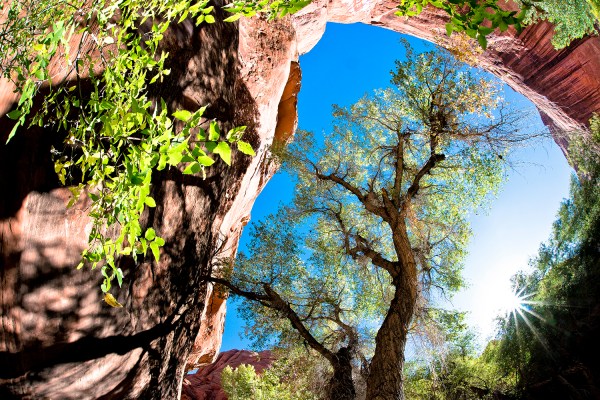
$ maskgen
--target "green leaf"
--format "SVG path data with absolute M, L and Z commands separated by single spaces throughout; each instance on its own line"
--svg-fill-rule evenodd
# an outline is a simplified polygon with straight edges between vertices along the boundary
M 213 141 L 205 143 L 205 145 L 207 152 L 212 153 L 216 147 L 218 143 Z
M 207 14 L 209 15 L 205 15 L 205 22 L 211 24 L 215 22 L 215 19 L 213 15 Z
M 237 144 L 239 150 L 243 153 L 251 156 L 255 156 L 255 152 L 250 144 L 246 142 L 242 141 L 238 141 Z
M 105 99 L 103 99 L 100 104 L 100 110 L 110 110 L 114 108 L 114 104 L 110 102 Z
M 192 117 L 192 113 L 189 111 L 185 110 L 181 109 L 183 110 L 178 110 L 173 113 L 173 117 L 184 122 L 186 122 Z
M 187 163 L 195 161 L 195 158 L 188 154 L 185 154 L 182 159 L 181 162 L 183 163 Z
M 8 136 L 6 143 L 7 145 L 10 141 L 14 136 L 15 135 L 18 128 L 18 127 L 22 124 L 19 123 L 15 124 Z
M 231 165 L 231 149 L 227 142 L 219 142 L 218 144 L 213 151 L 214 153 L 219 155 L 224 162 L 228 165 Z
M 212 141 L 216 141 L 219 139 L 220 135 L 220 130 L 218 125 L 216 121 L 211 121 L 209 129 L 209 140 Z
M 201 169 L 201 165 L 197 162 L 192 162 L 194 163 L 191 163 L 184 169 L 183 174 L 194 174 L 198 173 Z
M 148 240 L 150 241 L 154 239 L 156 237 L 156 233 L 154 229 L 152 228 L 148 228 L 145 233 L 144 237 Z
M 224 22 L 234 22 L 241 18 L 242 14 L 238 13 L 230 16 L 224 19 Z
M 197 135 L 197 140 L 200 141 L 205 141 L 206 139 L 206 131 L 204 129 L 200 128 Z
M 203 166 L 208 167 L 214 164 L 215 161 L 210 157 L 208 156 L 199 156 L 197 159 L 198 163 Z
M 228 132 L 226 137 L 229 142 L 231 143 L 240 140 L 245 132 L 247 128 L 246 126 L 239 126 L 232 129 Z
M 477 39 L 481 47 L 485 50 L 486 50 L 487 46 L 487 40 L 485 36 L 480 34 L 478 36 L 477 34 Z
M 199 146 L 195 146 L 192 151 L 191 154 L 195 161 L 195 159 L 200 156 L 205 156 L 206 154 Z
M 123 274 L 121 268 L 117 268 L 115 271 L 115 275 L 117 279 L 120 288 L 122 286 Z
M 144 175 L 142 174 L 134 174 L 130 176 L 129 175 L 130 181 L 133 185 L 141 185 L 144 181 Z
M 486 36 L 493 32 L 494 30 L 493 28 L 483 27 L 479 27 L 479 29 L 478 30 L 480 35 L 482 35 Z
M 7 114 L 6 115 L 11 119 L 15 120 L 19 118 L 22 114 L 21 110 L 17 109 L 12 111 Z
M 171 165 L 178 165 L 181 161 L 184 155 L 184 151 L 188 149 L 188 144 L 187 140 L 184 140 L 183 142 L 177 145 L 172 147 L 167 150 L 168 159 L 168 163 Z
M 163 170 L 166 166 L 168 159 L 168 157 L 163 154 L 162 154 L 159 159 L 158 164 L 156 168 L 159 171 Z
M 140 238 L 140 242 L 142 247 L 142 252 L 145 256 L 148 247 L 147 240 L 143 238 Z
M 447 36 L 451 37 L 449 36 L 451 36 L 454 29 L 454 25 L 452 23 L 448 23 L 445 25 Z
M 156 261 L 158 262 L 160 257 L 160 253 L 159 250 L 160 246 L 157 241 L 154 241 L 150 243 L 150 248 L 153 254 Z
M 199 2 L 195 4 L 188 8 L 188 11 L 193 14 L 195 14 L 199 12 L 201 8 L 205 6 L 205 4 Z
M 32 80 L 28 79 L 25 83 L 22 90 L 22 94 L 19 100 L 18 105 L 20 106 L 25 103 L 26 103 L 31 100 L 35 91 L 36 87 L 35 83 Z
M 151 197 L 146 197 L 144 201 L 147 206 L 150 207 L 156 207 L 156 204 L 155 200 Z
M 178 23 L 180 23 L 184 21 L 187 17 L 189 12 L 189 8 L 188 10 L 185 10 L 182 14 L 178 21 Z

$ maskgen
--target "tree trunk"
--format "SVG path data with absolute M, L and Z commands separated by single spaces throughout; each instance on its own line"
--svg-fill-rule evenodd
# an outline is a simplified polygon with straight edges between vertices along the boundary
M 397 223 L 392 227 L 395 250 L 398 257 L 398 272 L 393 278 L 393 284 L 396 289 L 385 319 L 376 336 L 376 344 L 374 357 L 371 361 L 369 375 L 367 379 L 367 393 L 366 398 L 370 400 L 403 400 L 403 376 L 404 354 L 409 324 L 413 315 L 417 297 L 417 270 L 413 252 L 409 242 L 405 222 L 400 216 Z
M 367 400 L 404 400 L 403 389 L 403 378 L 402 373 L 404 362 L 404 353 L 409 324 L 413 314 L 415 296 L 411 296 L 404 286 L 396 284 L 395 294 L 385 319 L 376 336 L 375 354 L 370 364 L 370 369 L 367 381 Z M 414 293 L 416 292 L 416 283 Z
M 351 350 L 347 347 L 343 347 L 335 354 L 336 358 L 336 361 L 331 363 L 334 372 L 329 384 L 328 399 L 333 400 L 354 400 L 356 396 L 356 392 L 352 378 L 352 367 L 351 363 L 352 357 Z

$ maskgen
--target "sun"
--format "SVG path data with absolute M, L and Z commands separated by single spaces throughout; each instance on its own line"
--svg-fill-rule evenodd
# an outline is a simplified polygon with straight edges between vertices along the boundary
M 509 291 L 504 292 L 500 299 L 498 301 L 500 311 L 506 315 L 515 314 L 519 314 L 523 315 L 523 311 L 533 314 L 537 316 L 534 312 L 530 310 L 528 306 L 538 303 L 530 299 L 536 293 L 525 293 L 525 288 L 519 290 L 515 288 Z
M 524 303 L 529 296 L 523 296 L 522 293 L 515 291 L 506 291 L 498 301 L 500 311 L 506 314 L 510 314 L 523 308 Z
M 535 338 L 539 341 L 546 351 L 550 352 L 547 341 L 529 318 L 534 317 L 542 322 L 547 323 L 546 319 L 531 307 L 535 305 L 541 306 L 546 304 L 539 301 L 531 300 L 535 293 L 524 294 L 524 288 L 519 291 L 513 291 L 511 296 L 507 296 L 505 306 L 505 316 L 513 320 L 517 331 L 520 329 L 519 325 L 524 326 L 519 321 L 523 322 L 528 329 L 534 334 Z
M 525 289 L 512 288 L 508 286 L 498 285 L 487 290 L 487 296 L 479 302 L 481 307 L 498 316 L 507 316 L 513 314 L 520 314 L 524 312 L 528 312 L 531 305 L 536 303 L 530 300 L 534 293 L 525 293 Z
M 469 318 L 472 324 L 478 327 L 483 337 L 495 337 L 499 319 L 529 326 L 530 318 L 536 318 L 542 320 L 542 316 L 537 313 L 536 309 L 543 304 L 538 301 L 534 300 L 535 292 L 531 292 L 528 288 L 518 287 L 513 287 L 508 280 L 506 282 L 501 281 L 494 285 L 489 285 L 479 292 L 476 298 L 470 297 L 470 309 Z

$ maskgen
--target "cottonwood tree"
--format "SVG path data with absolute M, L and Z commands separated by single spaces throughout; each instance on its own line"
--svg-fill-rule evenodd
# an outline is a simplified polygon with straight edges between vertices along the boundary
M 367 373 L 367 399 L 402 399 L 404 354 L 408 333 L 419 304 L 426 304 L 434 287 L 448 294 L 462 285 L 460 273 L 469 235 L 468 214 L 482 205 L 499 188 L 509 148 L 532 137 L 522 131 L 524 113 L 509 110 L 501 100 L 496 87 L 441 51 L 414 54 L 407 44 L 406 61 L 398 62 L 392 80 L 394 87 L 364 98 L 348 108 L 334 107 L 335 126 L 322 145 L 318 145 L 309 132 L 298 132 L 295 141 L 282 155 L 286 168 L 297 178 L 295 199 L 286 212 L 288 222 L 263 222 L 254 233 L 255 240 L 264 242 L 257 248 L 251 246 L 249 257 L 242 256 L 233 274 L 236 285 L 246 281 L 254 286 L 233 292 L 267 307 L 259 310 L 251 304 L 247 316 L 255 327 L 268 328 L 269 333 L 287 332 L 280 324 L 288 323 L 315 349 L 334 342 L 339 350 L 344 342 L 352 351 L 352 332 L 371 325 L 368 319 L 357 319 L 360 299 L 378 299 L 371 309 L 371 319 L 380 317 Z M 307 257 L 303 257 L 303 249 L 295 250 L 293 260 L 288 251 L 298 245 L 299 237 L 290 236 L 286 243 L 280 243 L 290 224 L 299 224 L 308 244 Z M 316 318 L 333 323 L 326 329 L 315 323 Z M 335 352 L 318 351 L 330 361 L 335 359 Z M 311 264 L 313 259 L 319 261 L 299 270 L 294 266 Z M 334 301 L 323 301 L 332 292 Z

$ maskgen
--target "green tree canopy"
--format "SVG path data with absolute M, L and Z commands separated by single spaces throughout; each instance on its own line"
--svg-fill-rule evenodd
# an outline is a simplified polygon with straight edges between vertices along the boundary
M 531 396 L 571 399 L 596 397 L 598 393 L 600 370 L 596 355 L 598 349 L 597 338 L 600 333 L 598 327 L 600 284 L 600 189 L 600 127 L 599 120 L 596 116 L 591 122 L 591 132 L 571 135 L 570 154 L 581 176 L 572 178 L 570 197 L 561 204 L 550 238 L 541 245 L 537 257 L 531 261 L 532 273 L 520 273 L 513 278 L 515 289 L 522 296 L 522 304 L 500 323 L 500 360 L 504 365 L 507 372 L 514 371 L 519 377 L 521 388 Z
M 467 222 L 468 213 L 482 206 L 501 183 L 508 148 L 532 137 L 520 130 L 524 114 L 507 109 L 493 85 L 442 51 L 415 54 L 407 48 L 407 61 L 399 62 L 393 74 L 394 88 L 377 92 L 346 108 L 334 107 L 335 127 L 320 146 L 310 132 L 299 131 L 294 142 L 281 155 L 284 165 L 297 181 L 293 203 L 253 229 L 248 255 L 240 256 L 229 280 L 215 279 L 233 289 L 233 293 L 254 301 L 247 304 L 245 316 L 260 344 L 278 334 L 278 340 L 285 341 L 298 337 L 317 350 L 335 366 L 343 349 L 354 353 L 353 359 L 361 360 L 367 375 L 367 397 L 384 399 L 402 396 L 402 368 L 407 335 L 415 314 L 426 305 L 433 287 L 449 295 L 462 285 L 460 272 L 470 231 Z

